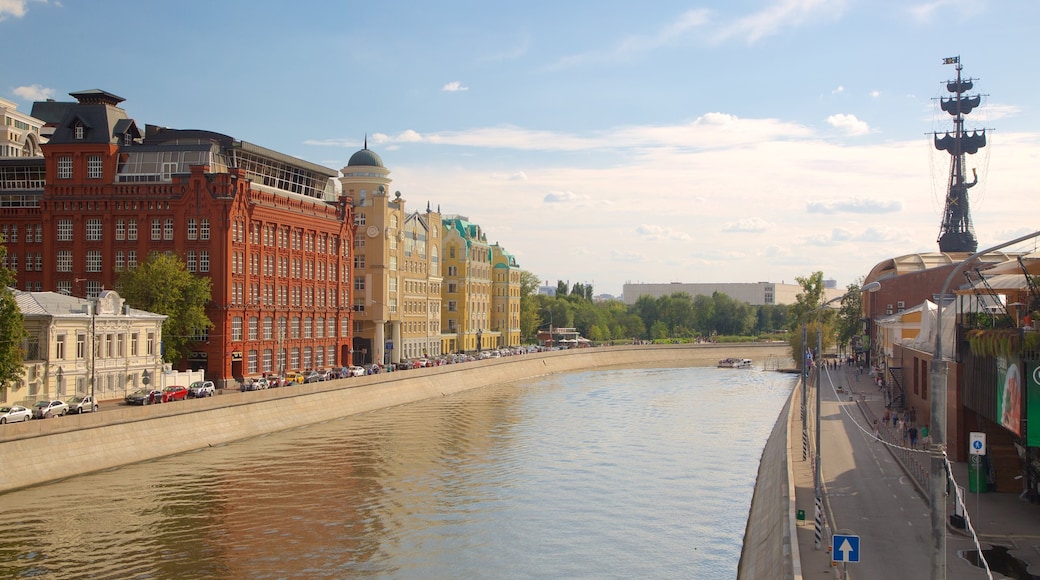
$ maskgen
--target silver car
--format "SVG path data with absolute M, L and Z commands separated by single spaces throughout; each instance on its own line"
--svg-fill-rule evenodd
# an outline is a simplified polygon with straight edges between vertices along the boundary
M 33 418 L 39 419 L 63 416 L 67 414 L 69 410 L 68 404 L 60 400 L 43 400 L 38 402 L 34 405 L 33 412 Z
M 82 396 L 77 395 L 72 397 L 68 402 L 69 413 L 78 414 L 88 412 L 95 412 L 98 410 L 99 406 L 95 399 L 90 395 Z
M 16 405 L 11 406 L 0 406 L 0 424 L 29 421 L 32 417 L 32 411 L 24 406 Z

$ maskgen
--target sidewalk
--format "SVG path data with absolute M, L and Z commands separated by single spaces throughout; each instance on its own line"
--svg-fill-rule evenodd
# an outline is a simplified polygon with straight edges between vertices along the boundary
M 1000 493 L 968 493 L 968 463 L 952 463 L 954 480 L 965 489 L 964 501 L 967 514 L 985 551 L 994 545 L 1006 547 L 1010 556 L 1024 562 L 1032 574 L 1040 574 L 1040 507 L 1019 499 L 1018 494 Z M 828 536 L 823 538 L 823 549 L 815 551 L 813 511 L 814 502 L 812 448 L 812 440 L 810 436 L 809 460 L 802 461 L 802 450 L 797 443 L 803 439 L 800 413 L 796 411 L 790 426 L 792 446 L 790 451 L 798 508 L 807 510 L 805 522 L 799 522 L 798 538 L 803 578 L 820 578 L 830 574 L 839 577 L 838 567 L 831 565 Z M 850 368 L 828 369 L 835 386 L 841 385 L 846 401 L 853 401 L 862 415 L 862 425 L 870 429 L 876 417 L 881 427 L 881 436 L 885 441 L 901 443 L 901 438 L 890 425 L 886 428 L 881 422 L 885 402 L 872 377 L 865 372 L 857 378 Z M 930 466 L 930 455 L 887 446 L 892 456 L 914 483 L 921 496 L 921 509 L 928 511 L 928 489 L 919 482 L 926 482 Z M 957 553 L 975 551 L 974 542 L 967 530 L 959 529 L 947 524 L 947 573 L 957 569 L 954 559 L 963 560 Z M 830 522 L 833 516 L 826 495 L 826 488 L 835 483 L 824 473 L 824 506 Z M 947 508 L 947 523 L 954 512 L 954 494 L 950 494 Z M 927 559 L 930 545 L 921 546 L 922 558 Z M 1000 569 L 995 556 L 990 556 L 990 567 Z M 810 410 L 808 417 L 810 434 L 815 419 Z M 832 460 L 824 450 L 824 468 Z M 986 578 L 985 570 L 978 568 L 979 578 Z M 872 465 L 864 464 L 856 469 L 872 469 Z M 830 387 L 826 384 L 822 390 L 826 396 Z M 1001 574 L 994 572 L 993 578 L 1004 578 Z M 840 512 L 837 516 L 840 524 L 844 516 Z M 918 449 L 923 447 L 919 440 Z

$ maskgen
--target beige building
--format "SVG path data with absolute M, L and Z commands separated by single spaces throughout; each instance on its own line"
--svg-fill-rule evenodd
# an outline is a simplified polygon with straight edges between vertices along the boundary
M 25 319 L 24 325 L 28 335 L 25 345 L 25 383 L 2 393 L 5 401 L 32 401 L 48 398 L 62 398 L 77 394 L 84 395 L 93 393 L 98 400 L 122 398 L 129 392 L 143 386 L 146 375 L 153 384 L 164 370 L 161 352 L 162 326 L 167 316 L 131 309 L 115 291 L 103 291 L 97 299 L 89 300 L 51 292 L 23 292 L 15 290 L 15 299 Z
M 400 360 L 441 355 L 441 274 L 440 269 L 441 215 L 427 207 L 424 212 L 407 213 L 405 201 L 399 192 L 390 195 L 391 179 L 379 156 L 367 148 L 353 154 L 339 179 L 344 193 L 352 199 L 356 229 L 354 241 L 354 277 L 352 284 L 354 335 L 351 360 L 353 364 L 378 363 L 396 363 Z
M 521 270 L 514 257 L 497 243 L 491 246 L 492 256 L 492 294 L 491 327 L 497 334 L 498 342 L 493 346 L 500 347 L 519 346 L 521 342 L 520 314 Z
M 3 117 L 4 122 L 3 131 L 0 131 L 0 157 L 42 157 L 43 153 L 40 145 L 46 142 L 45 138 L 40 136 L 45 122 L 17 111 L 17 104 L 0 97 L 0 113 Z
M 481 227 L 468 221 L 465 216 L 453 215 L 443 217 L 444 233 L 443 247 L 444 255 L 444 271 L 442 297 L 442 318 L 444 325 L 442 336 L 442 348 L 447 352 L 477 351 L 495 347 L 499 342 L 499 333 L 491 327 L 490 307 L 492 282 L 491 277 L 492 260 L 490 247 Z

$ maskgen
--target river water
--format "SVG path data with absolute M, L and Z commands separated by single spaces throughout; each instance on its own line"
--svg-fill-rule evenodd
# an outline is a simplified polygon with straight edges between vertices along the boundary
M 708 368 L 602 370 L 551 376 L 368 413 L 0 495 L 0 578 L 587 578 L 734 578 L 762 447 L 795 383 L 791 374 Z M 39 461 L 61 461 L 57 449 Z

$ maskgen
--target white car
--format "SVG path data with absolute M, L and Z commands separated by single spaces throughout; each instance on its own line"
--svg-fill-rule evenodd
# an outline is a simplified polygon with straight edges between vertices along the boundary
M 73 413 L 78 414 L 86 412 L 95 412 L 98 410 L 99 406 L 97 402 L 91 395 L 81 396 L 77 395 L 72 397 L 68 402 L 69 413 Z
M 366 376 L 366 368 L 359 366 L 352 365 L 348 367 L 348 376 L 355 377 Z
M 197 381 L 188 386 L 188 397 L 193 398 L 199 398 L 213 396 L 215 393 L 215 384 L 211 381 Z
M 0 406 L 0 424 L 29 421 L 32 417 L 32 411 L 24 406 L 16 405 L 11 406 Z
M 60 400 L 43 400 L 38 402 L 34 405 L 33 412 L 33 417 L 37 419 L 63 416 L 67 414 L 69 410 L 68 404 Z

